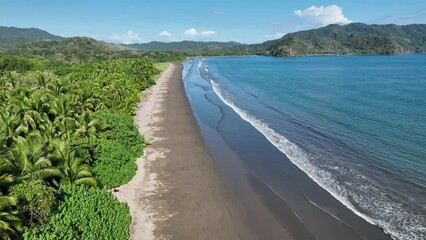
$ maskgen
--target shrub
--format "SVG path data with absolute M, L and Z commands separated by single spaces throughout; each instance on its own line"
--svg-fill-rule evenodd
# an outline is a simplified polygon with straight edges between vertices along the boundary
M 143 152 L 143 148 L 145 144 L 144 137 L 139 133 L 137 128 L 134 123 L 133 118 L 119 113 L 115 113 L 104 111 L 96 112 L 96 116 L 100 118 L 103 123 L 109 125 L 109 131 L 101 137 L 116 140 L 120 142 L 129 147 L 132 153 L 137 157 L 141 156 Z
M 102 133 L 101 137 L 96 148 L 97 159 L 93 165 L 93 171 L 101 186 L 112 188 L 119 186 L 126 183 L 132 179 L 135 174 L 136 168 L 135 160 L 143 154 L 143 148 L 145 144 L 144 138 L 139 133 L 133 121 L 132 117 L 122 114 L 103 111 L 105 112 L 97 112 L 97 117 L 110 129 L 106 132 Z
M 24 57 L 10 56 L 0 56 L 0 72 L 5 71 L 10 71 L 25 72 L 33 69 L 34 68 L 34 64 Z
M 26 222 L 29 227 L 33 227 L 38 224 L 44 224 L 48 222 L 51 215 L 52 210 L 56 205 L 56 197 L 57 191 L 54 189 L 48 186 L 41 180 L 34 180 L 20 183 L 15 185 L 10 188 L 10 195 L 16 197 L 19 202 L 17 209 L 25 216 Z
M 93 172 L 99 182 L 100 186 L 103 186 L 107 188 L 112 188 L 117 187 L 131 180 L 135 174 L 136 169 L 135 156 L 129 151 L 129 147 L 125 145 L 121 142 L 114 140 L 110 140 L 102 139 L 99 143 L 96 150 L 97 150 L 98 158 L 95 162 L 93 168 Z
M 117 202 L 107 191 L 96 188 L 91 188 L 82 186 L 68 185 L 63 186 L 63 200 L 60 202 L 57 213 L 51 217 L 49 223 L 44 226 L 36 228 L 23 234 L 23 239 L 39 240 L 54 239 L 83 239 L 87 240 L 110 239 L 129 239 L 129 226 L 131 218 L 126 204 Z

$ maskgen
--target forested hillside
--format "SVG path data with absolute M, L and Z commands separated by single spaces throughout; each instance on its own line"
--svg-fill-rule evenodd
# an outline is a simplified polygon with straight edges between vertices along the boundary
M 85 37 L 76 37 L 74 38 L 68 38 L 64 40 L 35 41 L 26 43 L 23 44 L 5 51 L 6 54 L 20 55 L 27 56 L 36 55 L 46 57 L 50 57 L 62 61 L 74 62 L 76 63 L 100 60 L 114 59 L 126 57 L 135 57 L 140 55 L 135 50 L 123 47 L 124 46 L 115 45 L 99 41 Z
M 244 46 L 245 44 L 234 42 L 209 42 L 187 41 L 182 41 L 180 42 L 171 42 L 167 43 L 161 42 L 154 42 L 137 44 L 133 44 L 125 45 L 126 46 L 145 51 L 170 51 L 188 53 L 192 54 L 201 53 L 217 53 L 230 52 L 235 50 L 239 46 Z
M 8 49 L 2 53 L 6 55 L 23 56 L 35 57 L 33 56 L 39 56 L 64 62 L 76 63 L 91 62 L 102 60 L 106 60 L 124 58 L 144 57 L 154 61 L 179 61 L 185 59 L 185 56 L 179 53 L 169 52 L 145 52 L 119 45 L 112 44 L 85 37 L 75 37 L 58 41 L 56 40 L 48 40 L 28 42 L 21 45 L 15 46 Z
M 62 40 L 62 37 L 53 35 L 45 31 L 35 28 L 24 28 L 8 27 L 0 26 L 0 51 L 15 46 L 19 45 L 23 43 L 28 42 L 39 40 Z
M 243 44 L 235 42 L 208 42 L 186 41 L 165 43 L 159 42 L 141 43 L 122 45 L 113 44 L 95 40 L 87 37 L 61 38 L 38 29 L 21 29 L 0 27 L 0 42 L 0 50 L 7 54 L 26 56 L 36 55 L 51 58 L 62 61 L 78 63 L 121 58 L 138 57 L 169 59 L 174 61 L 181 60 L 188 56 L 202 55 L 207 56 L 243 55 L 292 56 L 320 54 L 393 54 L 426 52 L 426 24 L 416 24 L 400 26 L 392 24 L 386 25 L 370 25 L 359 23 L 355 23 L 344 26 L 338 25 L 331 25 L 321 28 L 291 33 L 286 35 L 280 39 L 268 41 L 257 44 Z
M 426 24 L 416 24 L 401 26 L 392 24 L 386 25 L 370 25 L 358 23 L 355 23 L 344 26 L 338 25 L 330 25 L 322 28 L 292 33 L 286 35 L 280 39 L 268 43 L 269 46 L 263 45 L 264 49 L 260 53 L 264 55 L 277 56 L 293 56 L 315 54 L 391 54 L 414 53 L 426 52 Z

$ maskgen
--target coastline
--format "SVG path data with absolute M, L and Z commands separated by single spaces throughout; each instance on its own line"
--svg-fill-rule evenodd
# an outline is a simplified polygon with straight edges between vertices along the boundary
M 164 158 L 163 149 L 159 149 L 149 145 L 144 148 L 144 154 L 136 160 L 137 168 L 135 175 L 131 181 L 113 190 L 112 193 L 120 202 L 125 202 L 128 204 L 130 213 L 132 217 L 130 228 L 130 239 L 145 239 L 150 240 L 154 239 L 154 234 L 156 217 L 154 209 L 150 205 L 148 201 L 149 196 L 155 193 L 159 186 L 155 173 L 150 172 L 150 164 L 157 160 Z M 161 120 L 158 115 L 161 108 L 161 99 L 156 98 L 165 87 L 166 79 L 171 77 L 172 69 L 170 64 L 167 69 L 161 73 L 155 84 L 141 94 L 141 100 L 137 106 L 134 121 L 137 126 L 139 131 L 151 144 L 159 140 L 154 134 L 158 130 L 153 124 Z
M 309 237 L 324 239 L 390 239 L 390 236 L 385 234 L 382 229 L 365 221 L 346 207 L 315 182 L 304 172 L 298 168 L 255 127 L 224 102 L 212 88 L 210 71 L 203 70 L 201 62 L 205 59 L 197 59 L 185 63 L 185 88 L 201 129 L 204 138 L 221 168 L 226 174 L 234 194 L 240 203 L 247 209 L 248 217 L 253 220 L 252 227 L 259 229 L 263 222 L 267 226 L 277 222 L 297 239 L 309 239 Z M 275 218 L 268 221 L 255 222 L 257 217 L 253 210 L 265 209 L 265 205 L 268 209 L 260 213 L 272 212 Z M 252 200 L 256 198 L 253 194 L 247 197 L 253 190 L 259 194 L 263 204 L 259 205 Z M 268 232 L 263 229 L 257 232 Z
M 144 156 L 137 160 L 138 169 L 134 178 L 128 183 L 117 188 L 112 194 L 120 201 L 128 203 L 132 219 L 130 230 L 130 239 L 257 239 L 248 225 L 245 217 L 237 203 L 231 199 L 225 181 L 208 149 L 205 145 L 183 88 L 182 75 L 182 65 L 174 62 L 160 77 L 156 84 L 147 91 L 144 98 L 138 105 L 135 121 L 141 131 L 151 144 L 145 148 Z
M 332 230 L 321 229 L 324 224 L 316 221 L 324 220 L 334 227 L 335 238 L 358 239 L 363 238 L 344 226 L 338 221 L 333 220 L 317 209 L 310 209 L 308 213 L 317 224 L 308 226 L 294 210 L 290 203 L 254 173 L 231 148 L 218 132 L 200 121 L 196 108 L 209 109 L 200 99 L 203 94 L 199 96 L 190 90 L 182 78 L 182 63 L 173 63 L 160 77 L 155 85 L 142 94 L 146 95 L 138 105 L 135 118 L 135 123 L 151 144 L 146 147 L 144 156 L 137 160 L 138 169 L 134 178 L 128 183 L 119 187 L 113 193 L 119 201 L 128 203 L 132 219 L 130 230 L 130 239 L 304 239 L 316 239 L 318 231 L 325 235 L 332 234 Z M 291 201 L 300 197 L 293 191 L 296 186 L 292 186 L 288 196 Z M 362 228 L 368 233 L 379 236 L 376 228 Z M 315 187 L 311 189 L 313 193 L 319 190 Z M 272 148 L 266 142 L 265 148 Z M 294 177 L 301 178 L 297 173 Z

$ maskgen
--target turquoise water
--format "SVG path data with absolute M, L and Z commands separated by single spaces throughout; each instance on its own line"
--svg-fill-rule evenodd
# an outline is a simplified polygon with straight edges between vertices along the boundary
M 311 178 L 351 210 L 369 222 L 379 226 L 392 236 L 399 239 L 426 239 L 426 55 L 401 55 L 399 56 L 318 56 L 289 58 L 243 57 L 210 58 L 193 60 L 199 71 L 221 100 L 266 137 L 270 142 Z

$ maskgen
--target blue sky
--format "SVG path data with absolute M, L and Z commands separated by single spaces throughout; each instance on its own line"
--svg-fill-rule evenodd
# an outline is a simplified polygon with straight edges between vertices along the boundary
M 379 24 L 390 23 L 402 24 L 419 23 L 426 23 L 426 0 L 369 0 L 323 1 L 289 0 L 184 0 L 177 1 L 167 0 L 37 0 L 0 0 L 0 26 L 36 27 L 61 36 L 87 36 L 110 42 L 134 42 L 194 40 L 203 41 L 215 40 L 220 41 L 235 41 L 247 43 L 262 42 L 269 39 L 277 38 L 286 33 L 323 26 L 332 23 L 346 24 L 352 22 L 375 23 Z

